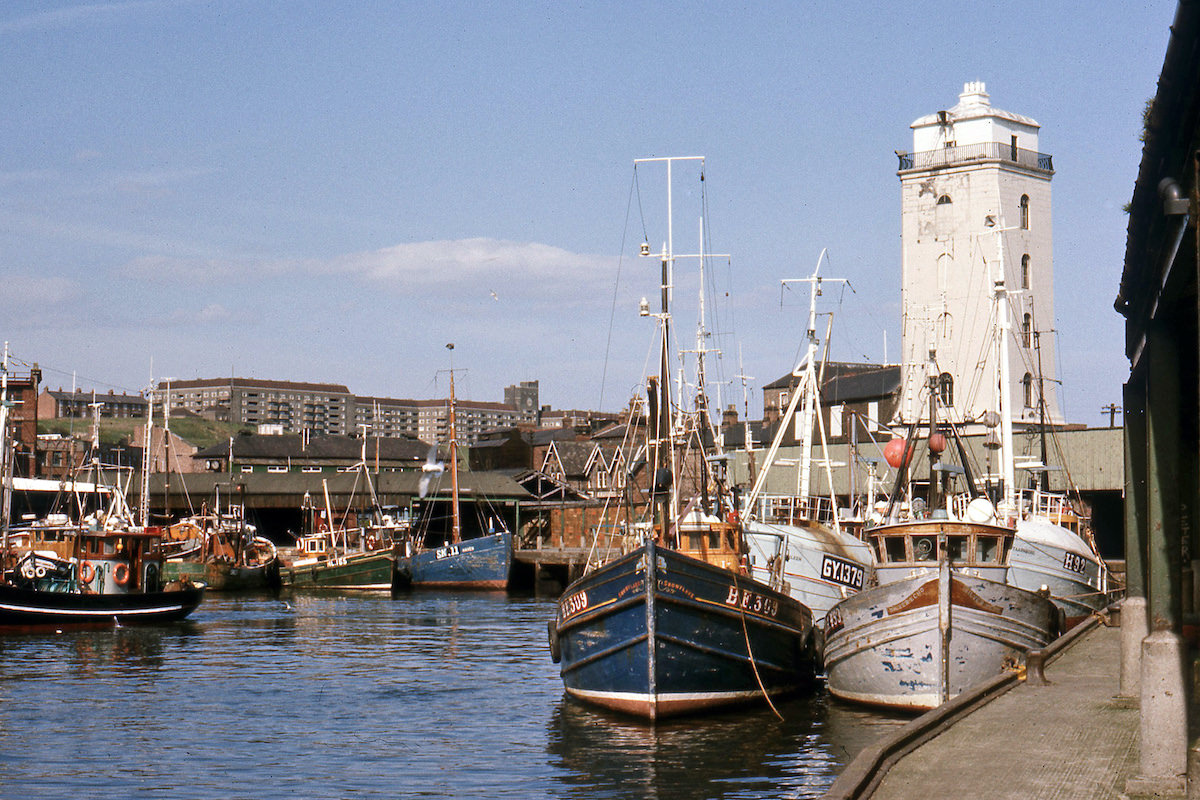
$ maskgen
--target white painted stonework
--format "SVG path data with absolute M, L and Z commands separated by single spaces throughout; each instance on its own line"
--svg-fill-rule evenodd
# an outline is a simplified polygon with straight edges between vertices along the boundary
M 1061 423 L 1055 379 L 1051 181 L 1053 174 L 1050 157 L 1038 153 L 1038 123 L 1030 118 L 993 108 L 983 82 L 967 83 L 955 107 L 919 118 L 913 124 L 913 152 L 901 155 L 902 229 L 902 315 L 903 397 L 898 410 L 901 422 L 918 418 L 928 405 L 919 396 L 929 373 L 929 351 L 936 350 L 936 371 L 953 377 L 953 418 L 959 421 L 979 420 L 986 411 L 998 411 L 996 324 L 992 288 L 999 274 L 1003 246 L 1003 275 L 1009 293 L 1009 384 L 1007 388 L 1014 420 L 1038 420 L 1039 355 L 1033 345 L 1040 340 L 1040 367 L 1048 420 Z M 1022 225 L 1021 197 L 1028 197 L 1028 220 Z M 1028 316 L 1029 334 L 1023 332 Z

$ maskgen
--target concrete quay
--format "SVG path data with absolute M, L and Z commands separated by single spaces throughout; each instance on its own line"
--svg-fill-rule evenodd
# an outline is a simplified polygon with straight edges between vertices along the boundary
M 865 751 L 849 765 L 824 797 L 829 800 L 870 797 L 874 800 L 960 800 L 965 797 L 1076 800 L 1134 797 L 1127 785 L 1139 770 L 1138 742 L 1140 718 L 1137 703 L 1120 697 L 1121 630 L 1093 617 L 1046 661 L 1042 686 L 1033 667 L 1028 676 L 1005 675 L 917 719 L 885 741 Z

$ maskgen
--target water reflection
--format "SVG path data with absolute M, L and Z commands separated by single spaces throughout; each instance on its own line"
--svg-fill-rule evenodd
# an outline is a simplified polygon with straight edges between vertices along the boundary
M 563 769 L 559 777 L 573 797 L 636 797 L 687 800 L 691 798 L 816 797 L 823 793 L 841 769 L 858 752 L 888 730 L 904 723 L 905 719 L 883 717 L 838 705 L 822 691 L 778 705 L 782 721 L 766 708 L 694 718 L 684 718 L 651 725 L 598 711 L 566 698 L 555 709 L 548 734 L 548 751 Z

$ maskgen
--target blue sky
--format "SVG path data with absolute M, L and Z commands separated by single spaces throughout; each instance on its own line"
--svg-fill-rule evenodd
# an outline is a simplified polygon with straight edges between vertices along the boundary
M 443 396 L 450 341 L 462 396 L 499 401 L 506 384 L 540 379 L 542 402 L 561 408 L 621 408 L 640 381 L 653 330 L 637 313 L 638 297 L 656 297 L 658 264 L 634 257 L 644 229 L 656 251 L 666 237 L 663 170 L 640 166 L 631 206 L 635 157 L 705 155 L 704 198 L 694 173 L 675 171 L 675 251 L 696 252 L 702 198 L 711 251 L 732 255 L 715 264 L 709 300 L 720 313 L 721 381 L 750 374 L 755 415 L 762 385 L 788 372 L 799 346 L 808 297 L 778 282 L 810 273 L 823 247 L 831 259 L 823 274 L 848 278 L 855 290 L 825 295 L 823 309 L 834 312 L 833 357 L 878 360 L 899 355 L 900 191 L 893 151 L 911 149 L 911 121 L 954 104 L 965 80 L 985 80 L 994 106 L 1033 117 L 1041 124 L 1040 149 L 1054 156 L 1053 202 L 1060 398 L 1069 419 L 1098 425 L 1126 375 L 1121 319 L 1111 310 L 1123 263 L 1127 203 L 1137 172 L 1142 107 L 1154 95 L 1175 3 L 616 3 L 365 3 L 132 0 L 107 3 L 10 2 L 0 8 L 0 234 L 0 333 L 20 360 L 41 362 L 48 384 L 137 391 L 154 379 L 226 376 L 343 383 L 359 394 L 420 398 Z M 696 324 L 694 266 L 679 262 L 677 322 L 687 343 Z M 741 404 L 741 390 L 726 385 L 721 398 Z

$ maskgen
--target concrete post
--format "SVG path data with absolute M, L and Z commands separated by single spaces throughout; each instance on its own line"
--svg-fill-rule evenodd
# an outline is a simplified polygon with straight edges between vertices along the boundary
M 1149 632 L 1145 572 L 1146 530 L 1146 432 L 1143 378 L 1132 377 L 1124 387 L 1124 430 L 1125 492 L 1124 515 L 1125 519 L 1126 593 L 1121 606 L 1121 667 L 1119 696 L 1130 703 L 1139 702 L 1141 695 L 1141 664 L 1142 642 Z
M 1181 636 L 1170 631 L 1160 630 L 1152 633 L 1144 640 L 1142 651 L 1142 678 L 1139 775 L 1126 782 L 1126 793 L 1130 795 L 1183 796 L 1186 786 L 1188 746 L 1186 697 L 1187 689 L 1183 671 L 1183 660 L 1186 648 Z
M 1183 465 L 1181 451 L 1182 437 L 1178 352 L 1167 325 L 1155 322 L 1147 331 L 1147 344 L 1144 357 L 1149 361 L 1145 386 L 1146 464 L 1147 595 L 1150 632 L 1142 645 L 1140 739 L 1140 774 L 1126 784 L 1128 794 L 1182 794 L 1186 789 L 1188 730 L 1188 689 L 1184 672 L 1185 645 L 1180 634 L 1182 622 L 1180 536 L 1183 524 L 1178 483 Z

